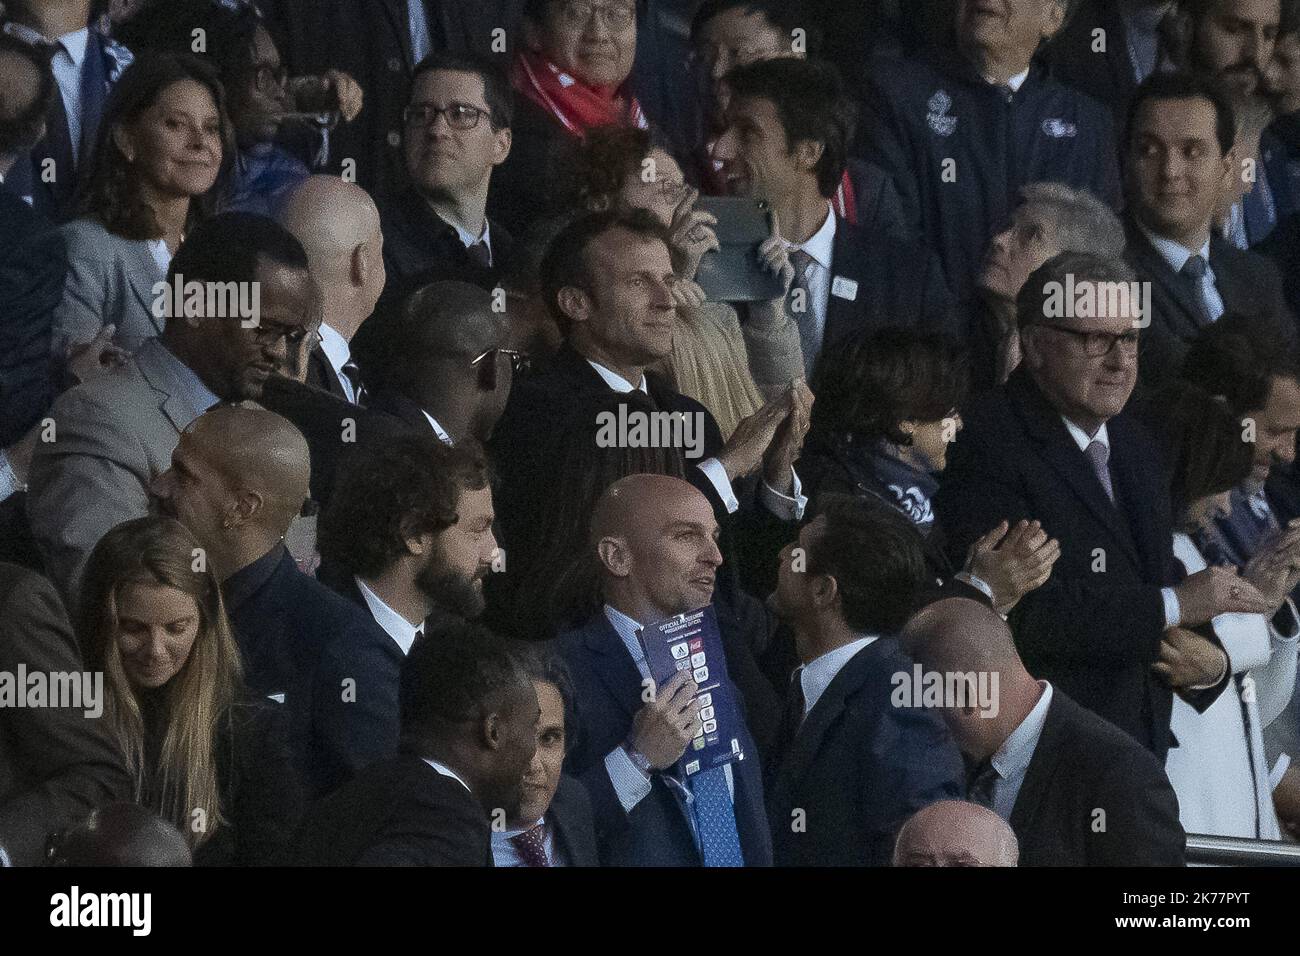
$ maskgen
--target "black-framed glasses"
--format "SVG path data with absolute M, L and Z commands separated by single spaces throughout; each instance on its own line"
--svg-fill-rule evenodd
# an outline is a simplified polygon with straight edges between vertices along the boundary
M 607 27 L 616 30 L 623 29 L 633 23 L 636 17 L 636 9 L 634 3 L 596 3 L 589 0 L 562 0 L 561 8 L 564 18 L 573 26 L 583 26 L 590 22 L 594 16 L 599 15 Z
M 1095 331 L 1084 331 L 1053 323 L 1033 323 L 1038 326 L 1069 334 L 1082 341 L 1085 354 L 1091 357 L 1107 356 L 1118 343 L 1122 352 L 1131 355 L 1136 354 L 1139 342 L 1139 330 L 1131 329 L 1123 333 L 1114 333 Z
M 527 370 L 531 363 L 529 354 L 519 350 L 503 348 L 492 348 L 481 353 L 470 362 L 471 367 L 477 367 L 479 372 L 479 387 L 484 390 L 495 390 L 497 383 L 497 372 L 500 356 L 508 357 L 513 375 L 518 375 Z
M 421 103 L 407 106 L 403 112 L 403 120 L 409 128 L 427 128 L 433 126 L 439 115 L 444 116 L 450 128 L 459 131 L 466 131 L 476 128 L 483 117 L 487 117 L 491 121 L 491 111 L 461 103 L 454 103 L 446 107 L 441 107 L 428 103 Z

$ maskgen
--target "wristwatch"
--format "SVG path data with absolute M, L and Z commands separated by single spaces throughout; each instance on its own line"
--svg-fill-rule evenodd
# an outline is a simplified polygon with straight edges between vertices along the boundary
M 649 760 L 634 747 L 630 741 L 624 743 L 623 747 L 625 752 L 634 765 L 648 778 L 654 772 Z

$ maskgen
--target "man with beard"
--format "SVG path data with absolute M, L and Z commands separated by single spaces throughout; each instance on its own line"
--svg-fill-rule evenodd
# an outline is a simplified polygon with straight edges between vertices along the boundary
M 360 767 L 394 753 L 397 745 L 397 673 L 402 657 L 385 631 L 363 610 L 299 570 L 282 540 L 308 493 L 307 443 L 290 423 L 276 414 L 254 407 L 218 406 L 200 417 L 181 435 L 170 468 L 151 484 L 158 510 L 185 523 L 203 546 L 202 561 L 210 564 L 221 581 L 226 608 L 243 658 L 247 685 L 258 693 L 282 698 L 289 712 L 293 752 L 310 793 L 320 795 L 348 779 Z
M 403 664 L 401 676 L 401 746 L 399 756 L 370 766 L 306 817 L 299 831 L 300 864 L 323 866 L 492 866 L 490 818 L 516 819 L 523 801 L 523 776 L 534 756 L 540 710 L 533 683 L 499 638 L 480 626 L 460 622 L 420 638 Z
M 367 609 L 405 655 L 430 618 L 474 619 L 484 612 L 483 581 L 493 570 L 500 554 L 493 532 L 494 513 L 488 466 L 480 448 L 471 441 L 448 447 L 431 434 L 402 436 L 352 460 L 320 521 L 318 545 L 322 558 L 321 578 Z

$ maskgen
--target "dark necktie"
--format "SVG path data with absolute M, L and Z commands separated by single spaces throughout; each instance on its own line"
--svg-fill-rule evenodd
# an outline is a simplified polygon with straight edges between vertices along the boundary
M 1208 267 L 1206 260 L 1201 255 L 1193 255 L 1185 262 L 1180 274 L 1187 283 L 1194 299 L 1200 311 L 1200 316 L 1203 324 L 1209 324 L 1214 320 L 1205 295 L 1204 280 Z
M 473 263 L 481 268 L 486 269 L 491 268 L 491 255 L 489 247 L 485 241 L 480 240 L 466 247 L 466 252 Z
M 361 378 L 359 367 L 354 361 L 350 360 L 342 366 L 341 371 L 351 385 L 353 392 L 354 400 L 357 405 L 363 405 L 364 387 Z
M 805 715 L 805 698 L 801 681 L 802 667 L 794 672 L 787 692 L 778 739 L 780 756 L 784 757 L 792 746 Z
M 551 863 L 546 855 L 544 826 L 539 824 L 509 838 L 509 842 L 514 846 L 525 866 L 532 867 L 550 867 Z
M 799 331 L 801 347 L 806 373 L 811 372 L 821 344 L 817 332 L 817 321 L 811 298 L 808 275 L 811 266 L 814 261 L 812 255 L 801 249 L 788 252 L 795 274 L 787 300 L 787 311 L 792 317 Z
M 1106 444 L 1098 440 L 1093 440 L 1087 447 L 1085 452 L 1107 497 L 1113 504 L 1115 500 L 1111 476 L 1108 468 L 1109 449 Z
M 967 777 L 967 799 L 971 802 L 991 809 L 993 805 L 994 788 L 1001 777 L 992 764 L 990 759 L 986 759 L 971 770 Z
M 54 179 L 46 185 L 54 197 L 56 204 L 61 206 L 70 199 L 76 183 L 76 165 L 68 118 L 62 94 L 56 83 L 54 93 L 50 100 L 46 115 L 46 132 L 44 140 L 44 156 L 54 160 Z M 47 52 L 51 61 L 65 50 L 62 44 L 56 42 L 43 47 Z M 38 181 L 42 179 L 43 169 L 38 166 L 34 173 Z

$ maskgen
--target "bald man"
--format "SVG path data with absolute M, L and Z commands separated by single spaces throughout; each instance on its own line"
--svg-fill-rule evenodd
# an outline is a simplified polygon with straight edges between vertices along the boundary
M 901 828 L 894 848 L 893 865 L 899 867 L 1016 867 L 1019 851 L 1015 834 L 1004 820 L 987 808 L 965 801 L 945 800 L 931 804 L 915 813 Z
M 307 442 L 286 419 L 259 407 L 222 405 L 202 414 L 181 436 L 169 468 L 150 487 L 157 510 L 180 520 L 196 536 L 221 583 L 230 621 L 244 660 L 246 681 L 251 690 L 282 700 L 290 710 L 291 744 L 310 795 L 319 795 L 347 780 L 360 766 L 395 753 L 398 735 L 397 692 L 401 656 L 371 615 L 297 569 L 283 538 L 309 491 Z
M 414 292 L 397 312 L 376 316 L 357 338 L 356 353 L 368 376 L 367 408 L 395 417 L 416 431 L 431 432 L 449 446 L 468 438 L 484 444 L 490 437 L 509 396 L 516 366 L 522 363 L 523 355 L 508 348 L 511 329 L 507 313 L 496 308 L 493 294 L 466 282 L 439 280 Z
M 350 342 L 363 322 L 371 315 L 387 281 L 382 251 L 383 239 L 377 207 L 363 188 L 334 176 L 316 175 L 308 178 L 291 191 L 278 211 L 279 222 L 300 240 L 308 254 L 311 275 L 319 290 L 324 307 L 319 346 L 310 353 L 306 382 L 355 404 L 359 402 L 362 385 L 361 371 L 351 355 Z
M 984 604 L 965 598 L 949 598 L 928 606 L 908 621 L 902 641 L 920 669 L 899 687 L 939 709 L 969 763 L 968 799 L 988 807 L 1009 823 L 1019 842 L 1021 866 L 1180 866 L 1184 864 L 1185 834 L 1179 822 L 1177 799 L 1158 760 L 1130 736 L 1079 705 L 1045 680 L 1035 680 L 1023 667 L 1006 622 Z M 945 692 L 926 691 L 941 682 Z
M 740 694 L 733 683 L 729 689 L 745 759 L 686 778 L 678 765 L 712 701 L 695 698 L 697 687 L 684 673 L 658 688 L 647 703 L 650 674 L 637 633 L 642 626 L 706 606 L 712 601 L 716 571 L 723 560 L 717 546 L 718 527 L 710 502 L 688 482 L 660 475 L 632 475 L 613 483 L 598 502 L 592 520 L 588 551 L 599 585 L 601 604 L 582 626 L 556 639 L 574 682 L 575 740 L 566 760 L 567 771 L 583 780 L 591 796 L 602 865 L 662 866 L 771 865 L 771 852 L 757 751 L 739 710 Z

